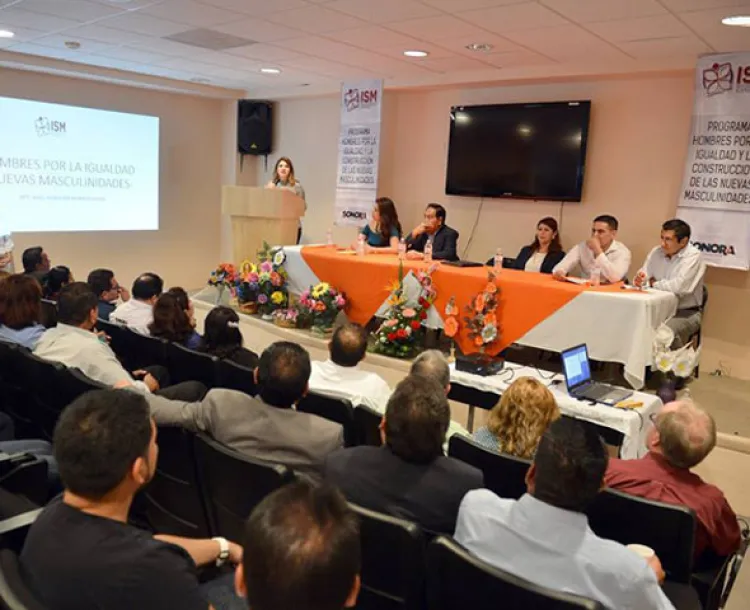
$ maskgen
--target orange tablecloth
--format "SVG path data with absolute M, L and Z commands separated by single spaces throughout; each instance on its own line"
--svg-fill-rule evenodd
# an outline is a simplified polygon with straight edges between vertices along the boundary
M 321 281 L 327 282 L 346 293 L 349 304 L 347 314 L 350 320 L 362 324 L 368 322 L 388 296 L 388 285 L 398 278 L 398 261 L 396 255 L 372 255 L 358 256 L 341 253 L 330 247 L 309 246 L 302 248 L 303 259 Z M 617 291 L 619 286 L 606 286 L 592 288 L 554 280 L 550 275 L 503 269 L 495 281 L 501 290 L 497 314 L 501 335 L 491 352 L 496 353 L 521 338 L 531 329 L 585 290 Z M 431 277 L 438 293 L 434 306 L 439 316 L 444 317 L 445 306 L 451 297 L 455 295 L 462 319 L 465 307 L 487 282 L 487 268 L 459 268 L 441 264 Z M 456 342 L 464 353 L 472 353 L 478 350 L 467 336 L 463 322 Z M 404 261 L 404 271 L 426 269 L 427 263 L 416 261 Z

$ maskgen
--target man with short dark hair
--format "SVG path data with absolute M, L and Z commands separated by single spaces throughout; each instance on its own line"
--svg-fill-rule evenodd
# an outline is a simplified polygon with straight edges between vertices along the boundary
M 349 500 L 364 507 L 414 521 L 430 531 L 449 534 L 453 531 L 460 501 L 469 490 L 483 487 L 483 473 L 472 466 L 443 455 L 443 446 L 450 419 L 450 411 L 444 389 L 436 380 L 422 376 L 409 376 L 400 382 L 389 400 L 385 416 L 381 424 L 384 447 L 361 446 L 342 450 L 329 456 L 325 465 L 325 478 L 340 487 Z
M 562 418 L 551 423 L 541 440 L 526 479 L 528 493 L 518 500 L 502 499 L 487 489 L 469 492 L 461 503 L 455 535 L 457 541 L 480 558 L 514 575 L 544 587 L 569 592 L 596 600 L 605 607 L 639 610 L 674 608 L 658 585 L 665 577 L 659 561 L 655 556 L 648 562 L 619 543 L 599 538 L 590 530 L 585 512 L 599 493 L 607 465 L 607 452 L 595 431 L 573 419 Z
M 51 266 L 50 258 L 41 246 L 36 246 L 25 249 L 22 255 L 22 263 L 25 274 L 30 275 L 39 281 L 40 285 L 44 285 L 44 278 L 49 271 Z
M 116 301 L 127 302 L 130 298 L 130 294 L 127 289 L 120 286 L 111 270 L 99 268 L 90 272 L 87 279 L 88 284 L 99 299 L 98 310 L 98 318 L 109 322 L 110 315 L 116 308 Z
M 740 543 L 740 530 L 736 516 L 722 492 L 716 487 L 705 482 L 690 470 L 702 462 L 713 449 L 716 443 L 716 426 L 712 416 L 689 401 L 679 401 L 666 404 L 655 417 L 647 438 L 648 455 L 636 460 L 611 459 L 605 478 L 606 486 L 634 495 L 662 502 L 687 506 L 695 511 L 697 520 L 695 547 L 695 558 L 699 558 L 708 550 L 718 557 L 724 557 L 736 551 Z
M 595 218 L 592 225 L 591 237 L 587 241 L 579 243 L 568 252 L 560 263 L 553 268 L 553 277 L 560 279 L 568 275 L 576 267 L 580 268 L 581 276 L 586 279 L 591 277 L 593 271 L 598 270 L 602 283 L 615 283 L 623 280 L 626 276 L 630 267 L 632 255 L 629 249 L 623 244 L 615 239 L 619 228 L 619 223 L 615 217 L 610 215 L 600 215 Z
M 649 253 L 643 266 L 634 279 L 634 284 L 639 287 L 649 287 L 675 294 L 679 299 L 676 315 L 666 322 L 676 336 L 671 347 L 676 349 L 687 344 L 700 328 L 702 320 L 704 281 L 706 266 L 700 251 L 690 243 L 691 229 L 687 223 L 679 219 L 672 219 L 662 224 L 661 237 L 661 245 L 656 247 Z
M 210 602 L 202 592 L 222 593 L 222 598 L 231 595 L 231 585 L 218 592 L 219 583 L 202 591 L 195 573 L 196 566 L 209 565 L 219 560 L 240 564 L 243 548 L 222 538 L 198 540 L 169 536 L 156 536 L 128 524 L 128 516 L 134 496 L 154 477 L 158 458 L 157 429 L 149 415 L 149 406 L 141 394 L 121 390 L 104 390 L 85 393 L 64 410 L 55 428 L 54 449 L 65 491 L 62 496 L 49 504 L 31 527 L 21 555 L 21 564 L 31 589 L 49 610 L 81 609 L 140 610 L 175 608 L 182 610 L 207 610 Z
M 367 333 L 361 325 L 347 322 L 336 329 L 329 343 L 330 358 L 326 362 L 312 361 L 312 369 L 309 383 L 311 391 L 329 396 L 348 399 L 355 405 L 364 405 L 379 411 L 383 412 L 392 391 L 384 379 L 375 373 L 364 370 L 358 366 L 366 356 L 367 344 Z
M 236 571 L 236 587 L 239 594 L 247 599 L 249 607 L 253 610 L 339 610 L 355 607 L 360 586 L 361 555 L 358 519 L 339 492 L 328 486 L 313 486 L 304 481 L 284 486 L 266 497 L 252 512 L 245 527 L 243 561 Z
M 431 203 L 425 208 L 423 222 L 413 229 L 411 233 L 406 236 L 407 258 L 411 260 L 422 260 L 424 256 L 424 249 L 428 243 L 432 245 L 432 259 L 437 260 L 458 261 L 457 245 L 459 233 L 445 224 L 447 214 L 445 209 L 441 204 Z
M 153 320 L 153 307 L 163 290 L 163 280 L 154 273 L 147 272 L 139 276 L 134 282 L 132 288 L 132 298 L 121 304 L 110 314 L 110 321 L 124 325 L 139 333 L 146 335 L 150 334 L 149 326 Z

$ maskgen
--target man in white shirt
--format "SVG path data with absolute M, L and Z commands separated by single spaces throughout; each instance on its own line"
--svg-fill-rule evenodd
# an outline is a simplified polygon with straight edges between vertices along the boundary
M 679 298 L 677 314 L 666 323 L 674 331 L 675 339 L 672 348 L 683 347 L 700 328 L 702 316 L 705 271 L 706 265 L 699 250 L 689 243 L 691 228 L 687 223 L 679 219 L 672 219 L 662 224 L 661 237 L 661 245 L 656 247 L 649 253 L 643 266 L 634 279 L 634 284 L 639 287 L 649 287 L 675 294 Z
M 150 334 L 149 326 L 153 320 L 153 306 L 163 291 L 163 280 L 157 275 L 153 273 L 144 273 L 134 281 L 131 293 L 132 298 L 118 306 L 110 315 L 110 321 L 124 325 L 139 333 L 146 335 Z
M 628 272 L 631 261 L 631 252 L 625 245 L 615 239 L 617 235 L 619 224 L 616 218 L 610 215 L 601 215 L 594 219 L 592 229 L 591 238 L 578 244 L 568 252 L 561 262 L 553 268 L 553 277 L 560 279 L 566 276 L 578 265 L 582 278 L 590 278 L 593 269 L 598 269 L 600 273 L 600 279 L 602 283 L 615 283 L 624 279 Z
M 526 478 L 528 493 L 518 500 L 503 499 L 486 489 L 467 492 L 460 506 L 455 534 L 457 541 L 481 559 L 505 571 L 541 586 L 594 599 L 607 608 L 638 610 L 660 610 L 674 607 L 659 586 L 665 575 L 657 556 L 647 561 L 619 543 L 600 538 L 590 530 L 585 512 L 601 489 L 607 464 L 607 453 L 595 431 L 573 419 L 561 418 L 551 424 L 542 438 Z
M 312 363 L 312 370 L 309 382 L 310 391 L 338 398 L 348 399 L 355 405 L 365 405 L 383 414 L 392 391 L 386 381 L 376 373 L 366 371 L 357 366 L 365 358 L 367 346 L 367 334 L 364 328 L 358 324 L 348 323 L 337 328 L 329 343 L 330 358 L 324 362 L 316 361 Z

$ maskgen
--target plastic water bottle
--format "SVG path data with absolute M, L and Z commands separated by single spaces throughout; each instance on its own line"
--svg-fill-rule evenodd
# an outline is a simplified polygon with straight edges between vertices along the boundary
M 497 248 L 494 258 L 494 270 L 495 274 L 500 273 L 503 265 L 503 254 L 501 248 Z
M 406 258 L 406 253 L 407 249 L 406 242 L 405 238 L 401 238 L 398 245 L 398 259 L 401 260 L 405 260 Z
M 332 229 L 328 228 L 326 235 L 326 243 L 329 247 L 334 245 L 333 240 Z
M 590 275 L 590 286 L 599 286 L 601 283 L 601 270 L 598 265 L 594 265 L 591 270 Z
M 365 254 L 365 237 L 361 232 L 358 236 L 357 240 L 357 255 L 361 256 Z
M 424 262 L 432 262 L 433 258 L 433 245 L 431 240 L 428 240 L 424 248 Z

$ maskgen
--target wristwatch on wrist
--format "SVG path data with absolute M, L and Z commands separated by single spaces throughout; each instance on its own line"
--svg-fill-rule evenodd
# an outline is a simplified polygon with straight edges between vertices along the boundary
M 219 567 L 223 566 L 227 561 L 229 557 L 230 553 L 229 544 L 227 540 L 222 537 L 215 537 L 211 539 L 215 541 L 219 544 L 220 550 L 216 560 L 216 566 Z

